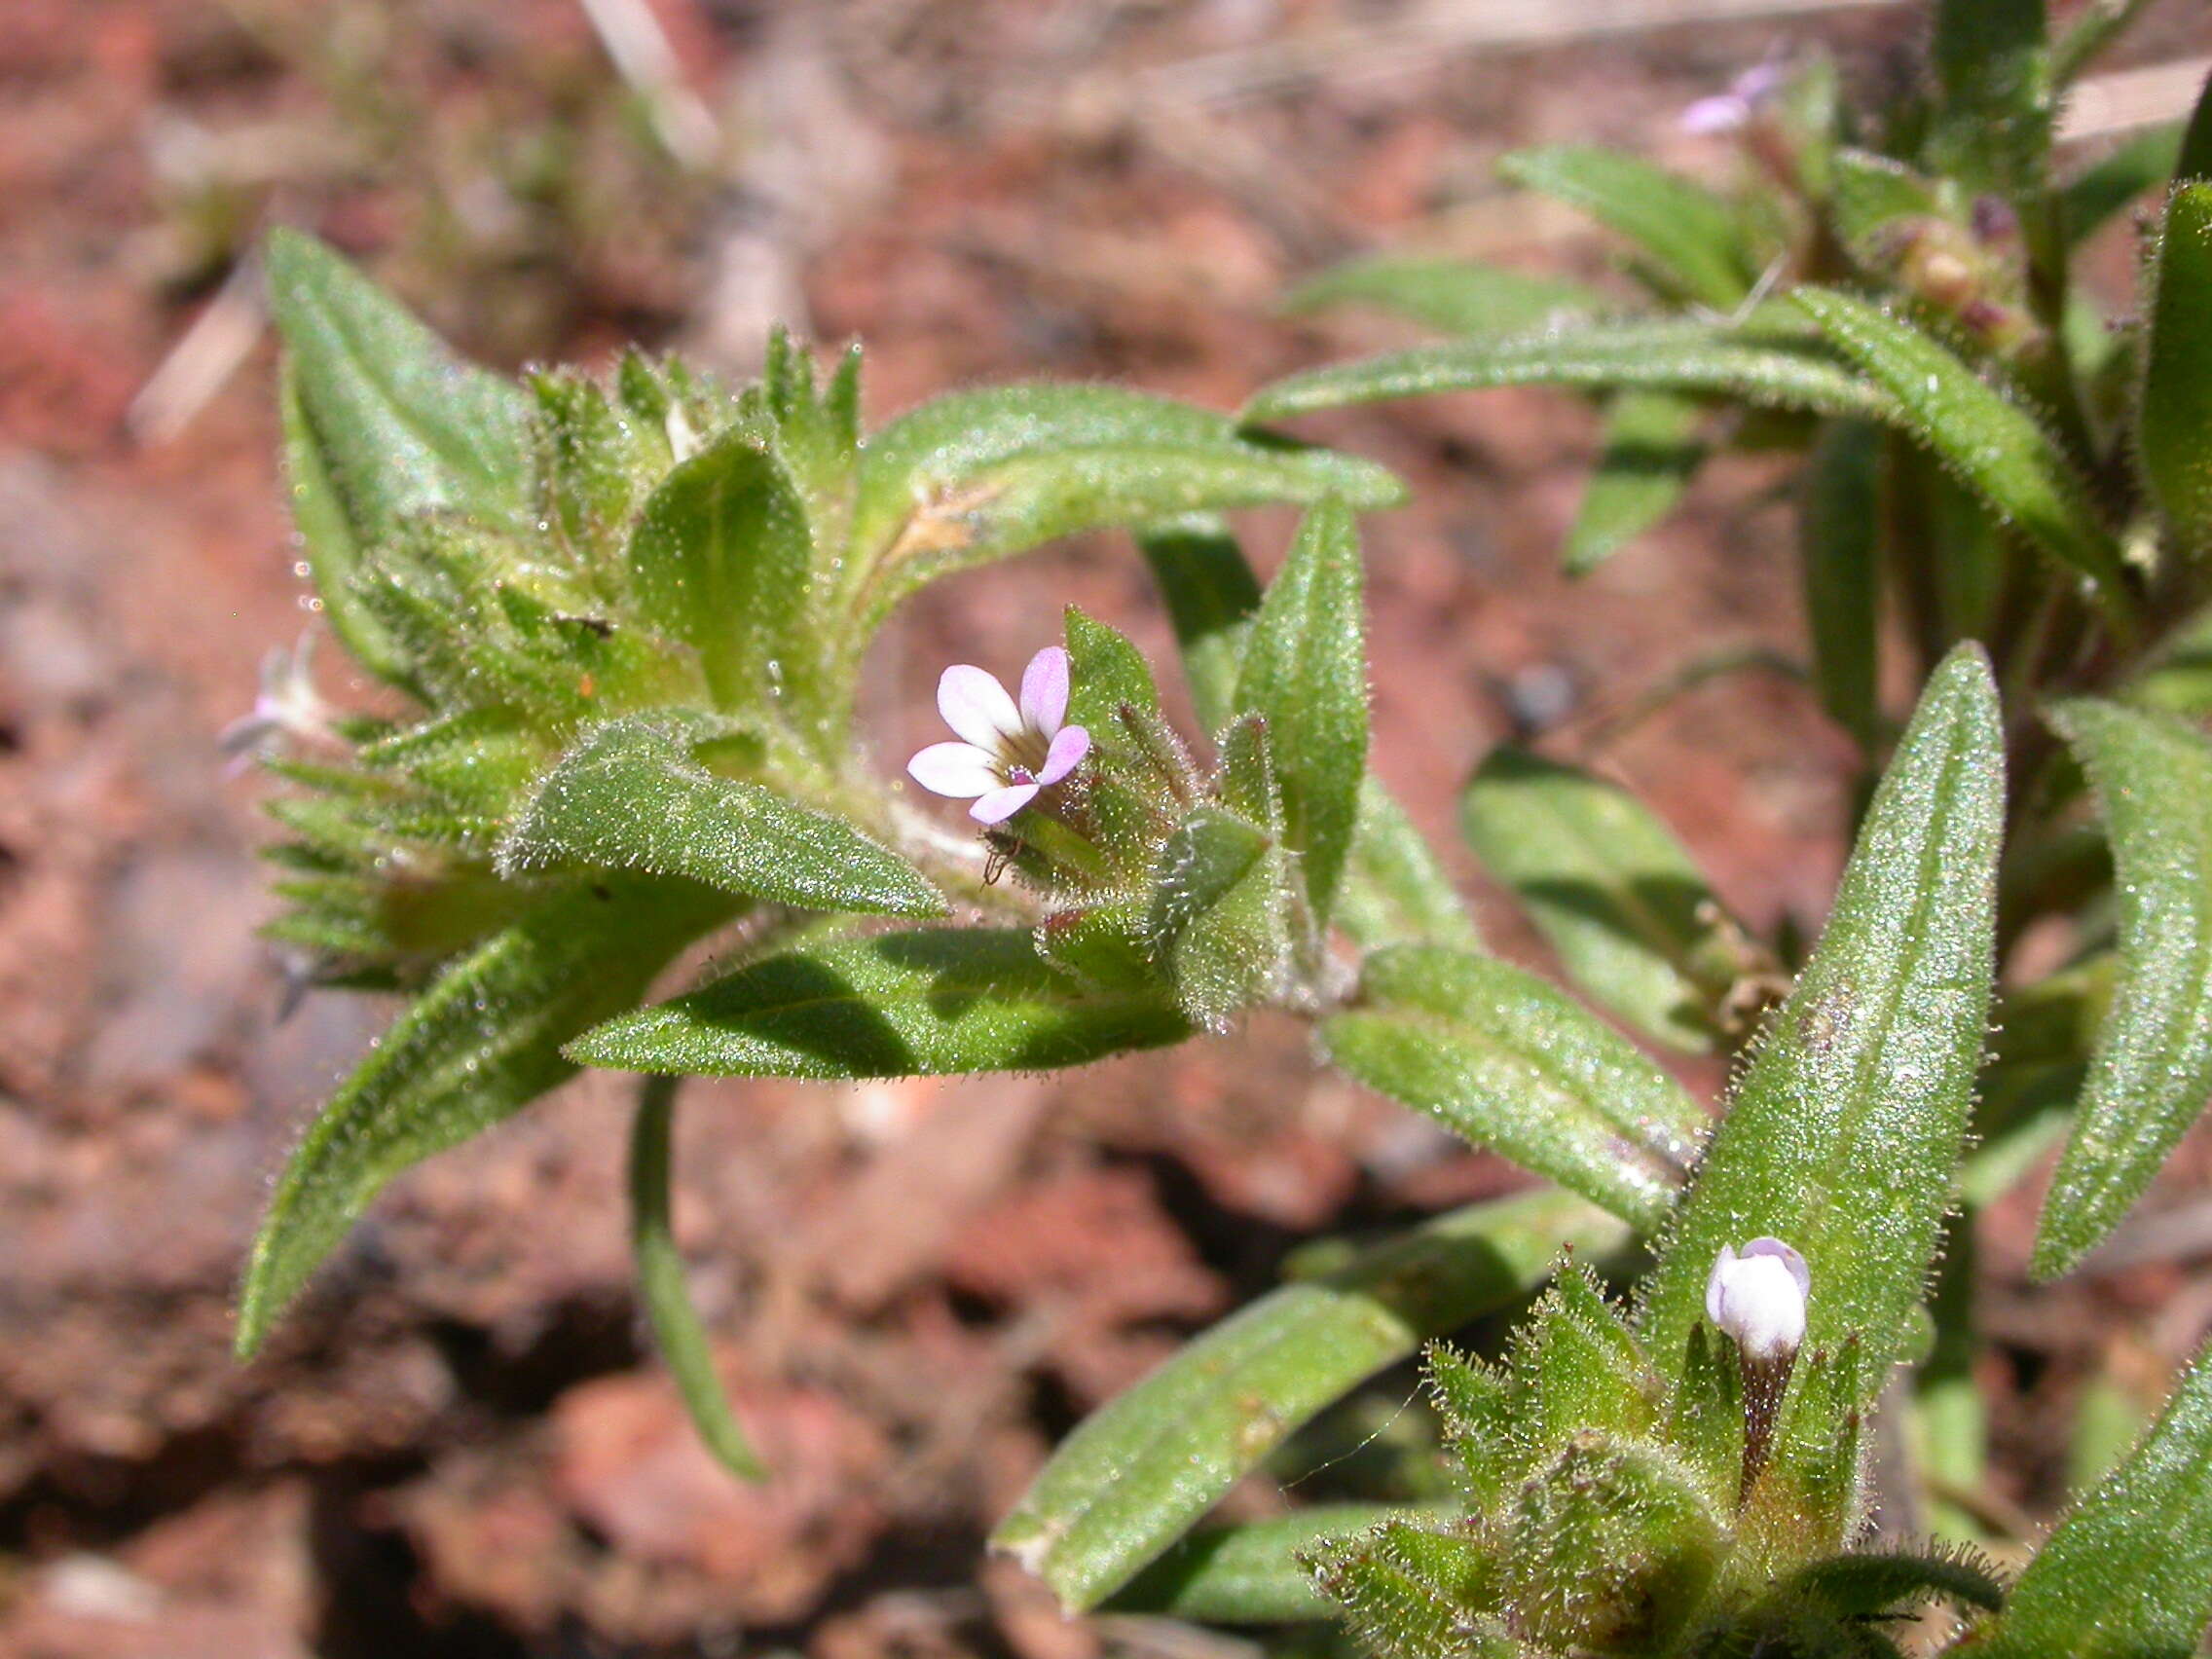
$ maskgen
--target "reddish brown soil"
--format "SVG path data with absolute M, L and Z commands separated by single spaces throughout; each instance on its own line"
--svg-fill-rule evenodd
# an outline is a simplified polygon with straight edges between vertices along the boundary
M 605 354 L 633 336 L 743 365 L 772 314 L 868 340 L 875 418 L 956 383 L 1006 375 L 1109 376 L 1228 407 L 1273 372 L 1395 338 L 1378 324 L 1288 327 L 1269 308 L 1287 278 L 1442 217 L 1456 246 L 1595 273 L 1604 249 L 1567 218 L 1496 194 L 1488 164 L 1512 143 L 1577 136 L 1656 145 L 1693 166 L 1722 158 L 1672 129 L 1671 113 L 1780 41 L 1825 36 L 1870 78 L 1911 24 L 1899 11 L 1391 64 L 1198 106 L 1151 69 L 1411 9 L 1305 0 L 1076 6 L 1035 0 L 663 1 L 688 78 L 747 137 L 726 181 L 682 180 L 638 138 L 577 9 L 561 1 L 8 0 L 0 62 L 0 1651 L 35 1658 L 728 1653 L 785 1644 L 834 1659 L 985 1652 L 1084 1659 L 1099 1645 L 980 1543 L 1056 1435 L 1202 1324 L 1264 1287 L 1295 1239 L 1412 1216 L 1519 1180 L 1314 1069 L 1287 1024 L 1071 1076 L 942 1085 L 700 1087 L 683 1123 L 679 1225 L 738 1401 L 777 1472 L 765 1491 L 731 1486 L 694 1445 L 636 1324 L 617 1185 L 621 1094 L 596 1079 L 397 1185 L 256 1364 L 229 1359 L 230 1293 L 272 1171 L 383 1011 L 333 994 L 277 1020 L 278 977 L 260 944 L 259 783 L 224 776 L 213 734 L 251 698 L 256 658 L 306 621 L 275 464 L 268 342 L 172 431 L 149 433 L 132 401 L 263 222 L 307 223 L 361 255 L 472 350 L 499 361 Z M 1604 712 L 1706 649 L 1799 639 L 1771 467 L 1718 467 L 1687 510 L 1577 589 L 1552 571 L 1592 432 L 1570 399 L 1527 391 L 1317 422 L 1318 433 L 1401 468 L 1419 499 L 1370 530 L 1380 768 L 1439 836 L 1469 763 L 1531 714 L 1567 718 L 1547 741 L 1573 754 Z M 1690 694 L 1593 756 L 1674 822 L 1747 919 L 1818 922 L 1837 862 L 1848 748 L 1786 683 L 1742 676 Z M 2150 1390 L 2212 1310 L 2203 1258 L 2051 1293 L 2022 1290 L 2025 1198 L 1989 1227 L 2003 1491 L 2041 1511 L 2079 1381 L 2110 1355 Z M 1162 648 L 1165 633 L 1125 542 L 1104 536 L 943 585 L 898 624 L 871 665 L 873 730 L 887 759 L 923 735 L 934 664 L 1019 661 L 1073 599 Z M 1485 927 L 1512 951 L 1534 946 L 1486 890 Z M 1284 522 L 1258 515 L 1251 545 L 1272 563 Z M 2170 1201 L 2212 1163 L 2195 1155 L 2168 1182 Z M 2186 46 L 2186 17 L 2144 49 Z

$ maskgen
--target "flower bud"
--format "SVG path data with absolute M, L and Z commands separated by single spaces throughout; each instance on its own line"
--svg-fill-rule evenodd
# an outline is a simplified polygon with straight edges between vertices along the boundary
M 1734 1340 L 1747 1361 L 1764 1366 L 1791 1358 L 1804 1338 L 1810 1276 L 1804 1258 L 1788 1244 L 1769 1236 L 1749 1241 L 1740 1252 L 1724 1244 L 1716 1257 L 1706 1289 L 1706 1310 L 1714 1327 Z

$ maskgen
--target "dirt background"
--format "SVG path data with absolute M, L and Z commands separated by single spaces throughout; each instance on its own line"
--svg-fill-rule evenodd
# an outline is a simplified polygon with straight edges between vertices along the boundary
M 310 623 L 274 461 L 273 358 L 238 261 L 270 222 L 310 225 L 363 259 L 469 350 L 498 363 L 607 356 L 630 338 L 746 369 L 774 316 L 830 343 L 866 336 L 870 419 L 988 376 L 1106 376 L 1223 407 L 1290 367 L 1404 338 L 1373 319 L 1292 325 L 1272 313 L 1285 282 L 1349 251 L 1411 241 L 1602 276 L 1605 245 L 1568 213 L 1496 189 L 1494 156 L 1531 140 L 1615 140 L 1718 177 L 1727 150 L 1677 132 L 1675 114 L 1775 48 L 1826 40 L 1861 86 L 1897 73 L 1918 8 L 1875 4 L 1721 25 L 1638 26 L 1638 7 L 1325 0 L 655 0 L 675 67 L 656 103 L 624 83 L 572 0 L 9 0 L 0 11 L 0 1652 L 28 1659 L 717 1654 L 1244 1655 L 1246 1644 L 1157 1626 L 1073 1626 L 981 1542 L 1057 1434 L 1211 1319 L 1268 1285 L 1292 1243 L 1512 1189 L 1520 1177 L 1315 1070 L 1287 1024 L 1065 1077 L 944 1085 L 698 1087 L 682 1122 L 679 1224 L 733 1390 L 778 1474 L 764 1491 L 733 1487 L 699 1453 L 641 1338 L 622 1241 L 620 1089 L 594 1079 L 395 1187 L 255 1365 L 229 1359 L 230 1293 L 274 1169 L 385 1011 L 325 994 L 279 1021 L 280 974 L 258 940 L 262 784 L 225 773 L 214 735 L 251 700 L 257 658 Z M 1715 466 L 1685 510 L 1574 590 L 1552 568 L 1591 448 L 1592 417 L 1569 397 L 1529 390 L 1342 416 L 1317 432 L 1401 469 L 1419 497 L 1369 532 L 1379 767 L 1446 841 L 1453 790 L 1479 754 L 1515 730 L 1601 765 L 1653 801 L 1751 922 L 1818 924 L 1836 866 L 1849 749 L 1784 679 L 1720 679 L 1621 733 L 1608 717 L 1701 653 L 1802 638 L 1772 467 Z M 2029 1295 L 2021 1273 L 2032 1191 L 1989 1217 L 1984 1241 L 2000 1465 L 1988 1502 L 2029 1527 L 2062 1499 L 2063 1437 L 2088 1381 L 2150 1400 L 2212 1312 L 2201 1156 L 2193 1150 L 2152 1201 L 2162 1243 L 2131 1267 Z M 1015 666 L 1076 600 L 1165 652 L 1166 634 L 1125 541 L 1098 537 L 942 585 L 900 620 L 871 664 L 870 727 L 887 769 L 928 734 L 927 685 L 950 656 Z M 2127 55 L 2157 62 L 2212 46 L 2195 0 L 2165 0 Z M 1540 963 L 1534 944 L 1456 853 L 1500 946 Z M 1322 1453 L 1297 1450 L 1235 1499 L 1260 1514 Z M 1272 566 L 1285 523 L 1260 514 L 1249 545 Z

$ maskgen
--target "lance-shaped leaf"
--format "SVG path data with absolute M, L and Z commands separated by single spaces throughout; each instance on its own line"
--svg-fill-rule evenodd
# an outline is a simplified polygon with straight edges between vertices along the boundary
M 2172 176 L 2176 183 L 2212 178 L 2212 73 L 2208 76 L 2182 132 Z
M 1321 1505 L 1264 1521 L 1198 1530 L 1185 1537 L 1099 1607 L 1101 1612 L 1149 1614 L 1213 1624 L 1273 1624 L 1329 1620 L 1337 1605 L 1315 1586 L 1309 1557 L 1338 1541 L 1392 1522 L 1420 1526 L 1448 1519 L 1448 1510 L 1349 1503 Z
M 2121 974 L 2098 1035 L 2073 1134 L 2053 1176 L 2041 1223 L 2034 1266 L 2040 1277 L 2071 1268 L 2120 1220 L 2212 1095 L 2212 744 L 2179 719 L 2086 698 L 2061 705 L 2051 718 L 2085 768 L 2096 792 L 2113 855 Z
M 817 691 L 811 677 L 821 647 L 811 624 L 812 536 L 801 493 L 782 461 L 746 428 L 734 428 L 677 465 L 645 500 L 631 537 L 628 559 L 632 589 L 650 623 L 696 649 L 718 706 L 732 711 L 756 712 Z
M 2125 605 L 2126 595 L 2117 543 L 2098 518 L 2086 487 L 2055 439 L 2026 410 L 1988 384 L 1947 348 L 1909 322 L 1838 291 L 1806 286 L 1792 291 L 1791 299 L 1822 325 L 1833 342 L 1896 401 L 1893 423 L 1935 453 L 2024 536 L 2096 584 L 2109 603 Z
M 2054 89 L 2046 18 L 2046 0 L 1936 0 L 1931 54 L 1938 94 L 1927 147 L 1936 169 L 1972 189 L 2017 195 L 2040 182 L 2049 149 Z
M 2168 203 L 2153 275 L 2143 384 L 2136 411 L 2136 452 L 2145 481 L 2182 550 L 2201 558 L 2212 553 L 2212 180 L 2180 186 Z
M 2188 1659 L 2198 1653 L 2212 1611 L 2212 1350 L 2206 1350 L 2183 1375 L 2162 1415 L 2123 1462 L 2083 1500 L 2035 1555 L 2006 1600 L 2005 1609 L 1948 1651 L 1982 1659 Z
M 544 776 L 501 841 L 497 860 L 502 873 L 511 876 L 580 866 L 694 879 L 724 891 L 798 907 L 914 916 L 942 914 L 944 900 L 911 865 L 836 818 L 799 805 L 766 787 L 718 776 L 691 758 L 692 728 L 672 717 L 631 716 L 595 726 Z
M 1611 304 L 1593 289 L 1560 278 L 1442 258 L 1383 255 L 1348 260 L 1299 284 L 1282 301 L 1286 312 L 1304 313 L 1346 304 L 1370 306 L 1449 334 L 1498 334 L 1523 333 L 1604 313 Z
M 237 1343 L 243 1354 L 256 1349 L 277 1313 L 385 1184 L 411 1164 L 489 1128 L 573 1075 L 560 1045 L 639 997 L 679 949 L 731 914 L 730 900 L 690 884 L 619 878 L 555 895 L 453 964 L 408 1008 L 322 1111 L 284 1171 L 256 1243 L 241 1291 Z
M 1769 1027 L 1673 1224 L 1641 1314 L 1647 1348 L 1662 1368 L 1679 1368 L 1719 1250 L 1765 1235 L 1787 1239 L 1811 1265 L 1806 1348 L 1835 1352 L 1853 1339 L 1866 1405 L 1907 1339 L 1949 1200 L 1987 1025 L 1992 973 L 1995 876 L 2004 807 L 2003 747 L 1995 686 L 1978 647 L 1958 647 L 1936 670 L 1868 809 L 1826 927 L 1790 998 Z
M 1350 508 L 1331 499 L 1307 514 L 1282 569 L 1261 602 L 1244 651 L 1236 691 L 1237 712 L 1264 719 L 1281 804 L 1285 846 L 1301 855 L 1304 882 L 1315 916 L 1326 922 L 1352 840 L 1369 736 L 1360 548 Z
M 1697 435 L 1705 412 L 1696 400 L 1666 391 L 1631 391 L 1615 397 L 1606 414 L 1601 452 L 1566 544 L 1563 561 L 1569 575 L 1584 575 L 1666 516 L 1680 499 L 1709 452 Z
M 1326 1276 L 1283 1285 L 1217 1325 L 1087 1420 L 1062 1443 L 992 1541 L 1042 1578 L 1071 1611 L 1088 1610 L 1126 1583 L 1296 1429 L 1378 1372 L 1409 1356 L 1425 1340 L 1524 1296 L 1543 1280 L 1564 1244 L 1589 1256 L 1615 1249 L 1626 1237 L 1620 1223 L 1561 1193 L 1542 1192 L 1457 1209 L 1361 1256 Z
M 869 627 L 906 595 L 942 573 L 1019 552 L 1079 530 L 1266 502 L 1309 504 L 1333 496 L 1359 509 L 1392 505 L 1403 493 L 1392 475 L 1370 461 L 1236 431 L 1234 423 L 1209 411 L 1114 387 L 1032 385 L 950 394 L 886 425 L 864 449 L 847 574 L 850 603 Z
M 1499 172 L 1511 181 L 1571 203 L 1636 242 L 1655 276 L 1677 297 L 1725 311 L 1742 302 L 1751 282 L 1737 213 L 1728 203 L 1700 186 L 1631 155 L 1592 146 L 1558 146 L 1519 151 L 1500 159 Z
M 1379 950 L 1368 959 L 1355 1004 L 1323 1021 L 1319 1035 L 1332 1062 L 1366 1086 L 1429 1115 L 1475 1146 L 1491 1148 L 1647 1230 L 1661 1221 L 1692 1156 L 1705 1120 L 1693 1101 L 1636 1047 L 1540 978 L 1498 961 L 1438 947 L 1407 945 Z
M 1501 747 L 1485 759 L 1462 794 L 1462 830 L 1487 868 L 1518 897 L 1575 984 L 1640 1030 L 1678 1048 L 1696 1051 L 1712 1047 L 1714 1031 L 1711 1010 L 1731 977 L 1724 971 L 1703 970 L 1700 956 L 1710 954 L 1722 912 L 1714 894 L 1678 841 L 1651 811 L 1616 785 L 1520 750 Z
M 1879 429 L 1866 423 L 1837 423 L 1825 433 L 1807 466 L 1799 524 L 1806 612 L 1813 649 L 1814 682 L 1824 709 L 1872 756 L 1881 739 L 1878 694 L 1880 472 L 1883 438 Z
M 1941 213 L 1941 201 L 1934 181 L 1895 158 L 1845 146 L 1834 151 L 1830 209 L 1835 231 L 1853 257 L 1862 265 L 1877 266 L 1895 256 L 1895 248 L 1884 246 L 1888 235 L 1900 221 L 1933 217 Z
M 1484 338 L 1449 342 L 1305 371 L 1263 387 L 1241 412 L 1245 423 L 1267 423 L 1341 406 L 1507 386 L 1549 384 L 1604 389 L 1637 388 L 1738 398 L 1754 405 L 1833 415 L 1879 415 L 1888 399 L 1844 365 L 1833 349 L 1815 332 L 1762 315 L 1739 326 L 1687 322 L 1620 323 L 1502 339 Z
M 1025 930 L 928 929 L 819 944 L 772 956 L 683 996 L 608 1020 L 569 1045 L 570 1057 L 597 1066 L 653 1072 L 826 1079 L 914 1076 L 1075 1066 L 1124 1051 L 1163 1046 L 1189 1036 L 1189 1026 L 1170 1002 L 1153 991 L 1090 988 L 1044 962 Z
M 348 577 L 362 549 L 387 537 L 408 514 L 443 509 L 464 512 L 503 525 L 519 521 L 529 498 L 529 403 L 521 389 L 498 376 L 464 365 L 400 305 L 324 243 L 289 229 L 272 233 L 265 253 L 271 313 L 286 350 L 282 397 L 286 454 L 297 518 L 325 612 L 342 639 L 379 676 L 405 684 L 405 659 L 352 600 Z

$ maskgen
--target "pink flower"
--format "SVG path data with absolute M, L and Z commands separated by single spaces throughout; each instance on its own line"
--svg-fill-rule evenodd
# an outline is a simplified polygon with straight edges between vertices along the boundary
M 1065 649 L 1051 645 L 1037 652 L 1022 675 L 1018 706 L 996 678 L 978 667 L 955 664 L 940 677 L 937 702 L 941 716 L 962 741 L 934 744 L 915 755 L 908 763 L 908 775 L 930 792 L 955 798 L 975 798 L 970 816 L 985 826 L 1005 823 L 1045 790 L 1068 777 L 1089 753 L 1089 735 L 1084 727 L 1064 724 L 1069 697 L 1069 662 Z
M 1683 109 L 1677 120 L 1681 131 L 1704 136 L 1735 130 L 1749 124 L 1786 86 L 1789 75 L 1783 64 L 1771 58 L 1739 74 L 1725 93 L 1698 99 Z

